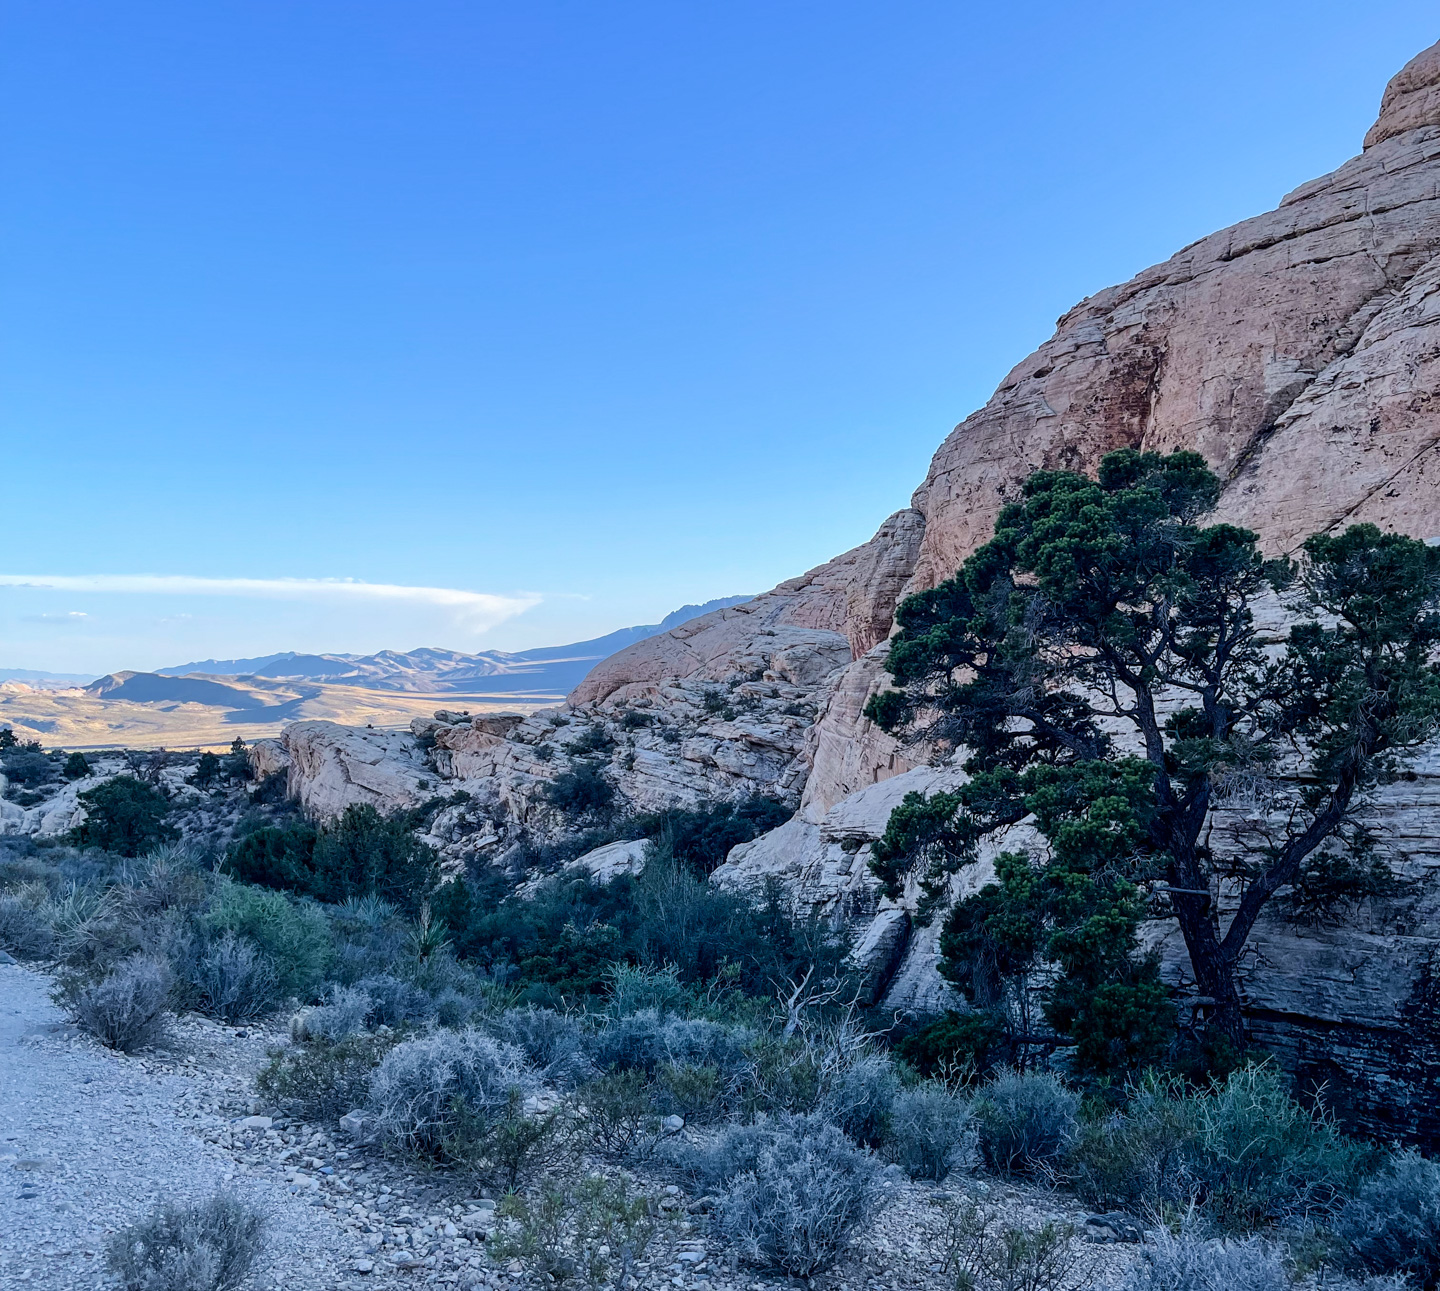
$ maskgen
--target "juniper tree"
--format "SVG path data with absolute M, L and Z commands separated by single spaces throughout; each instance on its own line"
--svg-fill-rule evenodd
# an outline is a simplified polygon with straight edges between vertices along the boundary
M 1069 471 L 1037 471 L 998 516 L 994 536 L 947 581 L 902 603 L 887 663 L 896 687 L 872 698 L 866 714 L 886 730 L 964 750 L 969 781 L 955 793 L 906 797 L 875 849 L 872 864 L 892 895 L 914 874 L 930 901 L 938 900 L 951 873 L 975 860 L 981 840 L 1030 817 L 1044 845 L 1003 862 L 999 884 L 960 906 L 947 923 L 949 971 L 974 999 L 998 989 L 1003 975 L 1044 960 L 1053 978 L 1045 1006 L 1053 1026 L 1092 1046 L 1092 1065 L 1151 1046 L 1161 1009 L 1154 967 L 1135 951 L 1143 899 L 1179 923 L 1199 994 L 1210 999 L 1208 1038 L 1239 1049 L 1245 1046 L 1237 967 L 1259 916 L 1278 895 L 1331 900 L 1376 866 L 1355 863 L 1365 841 L 1360 810 L 1374 789 L 1401 774 L 1408 758 L 1440 729 L 1440 678 L 1432 659 L 1440 639 L 1440 551 L 1365 524 L 1309 538 L 1298 561 L 1264 559 L 1253 532 L 1228 524 L 1202 524 L 1221 488 L 1199 454 L 1121 451 L 1105 457 L 1095 480 Z M 1267 639 L 1256 620 L 1256 605 L 1279 596 L 1293 622 L 1282 640 Z M 1212 848 L 1209 831 L 1219 812 L 1237 845 Z

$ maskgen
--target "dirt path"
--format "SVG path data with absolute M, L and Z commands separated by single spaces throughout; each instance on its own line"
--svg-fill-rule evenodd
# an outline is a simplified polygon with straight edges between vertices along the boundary
M 49 999 L 50 979 L 13 964 L 0 964 L 0 1287 L 87 1288 L 102 1285 L 105 1243 L 113 1231 L 145 1214 L 159 1200 L 204 1199 L 223 1186 L 263 1207 L 270 1217 L 265 1267 L 255 1284 L 300 1289 L 385 1285 L 380 1275 L 357 1276 L 353 1261 L 364 1254 L 360 1237 L 311 1189 L 294 1193 L 280 1180 L 260 1174 L 210 1138 L 232 1136 L 235 1112 L 263 1044 L 243 1045 L 225 1028 L 211 1028 L 209 1034 L 177 1034 L 172 1061 L 119 1056 L 76 1034 Z

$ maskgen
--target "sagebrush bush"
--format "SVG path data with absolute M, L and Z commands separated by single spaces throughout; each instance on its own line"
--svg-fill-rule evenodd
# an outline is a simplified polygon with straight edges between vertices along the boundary
M 164 1035 L 172 978 L 168 965 L 159 960 L 137 955 L 124 961 L 98 982 L 86 985 L 74 984 L 64 991 L 64 998 L 76 1022 L 108 1047 L 130 1053 L 159 1041 Z
M 319 1040 L 335 1043 L 365 1030 L 368 1018 L 374 1006 L 371 997 L 359 988 L 334 985 L 327 990 L 324 1004 L 303 1011 L 295 1016 L 291 1025 L 292 1038 L 298 1041 Z
M 1412 1150 L 1394 1156 L 1385 1170 L 1367 1181 L 1354 1199 L 1339 1214 L 1334 1229 L 1343 1265 L 1355 1273 L 1404 1275 L 1415 1288 L 1431 1291 L 1440 1286 L 1440 1162 L 1423 1158 Z
M 713 1162 L 726 1161 L 718 1181 L 724 1184 L 717 1198 L 719 1228 L 749 1263 L 805 1278 L 831 1265 L 846 1250 L 856 1233 L 875 1216 L 888 1183 L 885 1167 L 870 1153 L 855 1145 L 836 1127 L 816 1118 L 783 1118 L 759 1127 L 761 1132 L 738 1136 L 711 1158 Z
M 987 1166 L 998 1173 L 1009 1175 L 1028 1174 L 1051 1166 L 1063 1156 L 1075 1135 L 1080 1098 L 1051 1074 L 1002 1072 L 978 1094 L 972 1105 L 980 1150 Z
M 230 932 L 226 932 L 202 951 L 192 971 L 192 987 L 199 1011 L 233 1025 L 250 1021 L 270 1013 L 278 1004 L 277 976 L 270 962 L 254 945 Z
M 570 1087 L 594 1075 L 593 1066 L 585 1052 L 583 1034 L 577 1021 L 553 1010 L 533 1007 L 509 1009 L 491 1019 L 486 1028 L 498 1039 L 517 1046 L 546 1082 L 562 1088 Z
M 680 1009 L 684 1006 L 686 994 L 675 967 L 668 964 L 659 968 L 618 963 L 609 967 L 606 976 L 606 990 L 609 1000 L 609 1011 L 618 1018 L 648 1010 L 663 1015 Z
M 1195 1199 L 1199 1185 L 1192 1164 L 1197 1142 L 1198 1122 L 1196 1102 L 1180 1081 L 1151 1078 L 1132 1088 L 1124 1108 L 1081 1123 L 1066 1160 L 1066 1179 L 1086 1204 L 1099 1210 L 1125 1209 L 1137 1214 L 1153 1210 L 1182 1210 Z
M 305 1044 L 270 1052 L 268 1065 L 256 1076 L 257 1092 L 285 1113 L 312 1122 L 331 1122 L 368 1103 L 372 1073 L 395 1042 L 392 1038 L 357 1033 L 334 1043 L 321 1042 Z
M 595 1065 L 603 1069 L 636 1070 L 652 1075 L 664 1064 L 712 1065 L 732 1072 L 745 1062 L 745 1046 L 751 1038 L 751 1032 L 743 1029 L 732 1030 L 720 1024 L 701 1019 L 687 1019 L 663 1015 L 649 1008 L 611 1020 L 589 1040 L 589 1050 Z
M 486 1118 L 504 1111 L 514 1090 L 528 1095 L 539 1083 L 521 1050 L 474 1029 L 457 1032 L 443 1031 L 396 1045 L 384 1058 L 370 1080 L 370 1105 L 378 1129 L 389 1142 L 409 1153 L 444 1158 L 463 1127 L 471 1135 L 482 1129 Z
M 1161 1227 L 1141 1251 L 1139 1259 L 1126 1276 L 1123 1291 L 1289 1291 L 1292 1285 L 1280 1248 L 1255 1238 L 1243 1240 L 1208 1240 L 1192 1233 L 1173 1234 Z
M 851 1138 L 868 1146 L 878 1146 L 886 1132 L 892 1103 L 901 1086 L 892 1063 L 882 1055 L 863 1053 L 839 1069 L 827 1083 L 819 1111 Z
M 15 893 L 0 893 L 0 947 L 23 959 L 44 958 L 50 954 L 54 945 L 54 938 L 50 925 L 41 912 L 42 891 L 37 900 L 32 902 Z
M 124 1291 L 235 1291 L 253 1270 L 260 1255 L 265 1222 L 259 1211 L 233 1197 L 220 1194 L 203 1203 L 186 1205 L 163 1204 L 144 1219 L 116 1233 L 107 1246 L 107 1264 Z
M 974 1163 L 977 1137 L 968 1101 L 942 1085 L 932 1082 L 899 1092 L 891 1103 L 884 1146 L 886 1157 L 915 1179 L 941 1180 L 953 1171 L 970 1169 Z
M 427 1021 L 434 1013 L 434 1003 L 428 995 L 411 982 L 404 981 L 390 974 L 380 974 L 359 979 L 355 987 L 371 999 L 370 1024 L 398 1027 Z

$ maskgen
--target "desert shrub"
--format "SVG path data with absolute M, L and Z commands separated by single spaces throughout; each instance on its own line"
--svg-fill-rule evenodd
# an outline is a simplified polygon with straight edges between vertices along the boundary
M 542 1175 L 550 1174 L 573 1162 L 578 1145 L 574 1119 L 568 1108 L 558 1107 L 545 1112 L 527 1113 L 521 1089 L 511 1088 L 504 1107 L 480 1117 L 461 1116 L 456 1134 L 446 1149 L 451 1157 L 464 1163 L 470 1173 L 503 1193 L 512 1193 Z
M 427 1021 L 432 1015 L 434 1008 L 433 1001 L 425 992 L 412 983 L 386 973 L 362 978 L 355 987 L 366 994 L 372 1002 L 368 1019 L 371 1024 L 399 1027 Z
M 608 1010 L 613 1016 L 621 1018 L 644 1011 L 663 1015 L 684 1008 L 686 993 L 675 966 L 668 963 L 658 968 L 621 962 L 613 965 L 607 970 L 606 992 L 608 997 Z
M 80 846 L 95 847 L 127 857 L 135 857 L 160 844 L 178 839 L 180 833 L 166 821 L 171 811 L 171 803 L 161 790 L 132 776 L 120 775 L 78 795 L 86 813 L 85 820 L 71 832 L 71 839 Z
M 856 1142 L 875 1147 L 884 1137 L 892 1103 L 901 1086 L 894 1068 L 887 1058 L 873 1053 L 860 1055 L 836 1072 L 827 1083 L 819 1111 Z
M 77 751 L 69 754 L 64 764 L 62 773 L 66 779 L 75 780 L 83 778 L 91 773 L 88 761 L 83 753 Z
M 1195 1142 L 1188 1156 L 1200 1199 L 1210 1221 L 1229 1231 L 1249 1231 L 1269 1222 L 1290 1221 L 1333 1208 L 1356 1184 L 1368 1151 L 1345 1137 L 1322 1111 L 1301 1106 L 1288 1092 L 1278 1070 L 1271 1064 L 1243 1067 L 1195 1098 Z
M 435 1019 L 440 1026 L 455 1029 L 467 1024 L 477 1008 L 474 1000 L 454 988 L 448 986 L 441 989 L 435 996 L 433 1000 Z
M 594 724 L 586 726 L 580 735 L 565 745 L 566 752 L 579 756 L 607 754 L 615 748 L 616 741 L 603 725 Z
M 996 1210 L 966 1197 L 946 1206 L 943 1268 L 952 1275 L 956 1291 L 1078 1291 L 1093 1284 L 1076 1250 L 1072 1228 L 1048 1222 L 1035 1229 L 1003 1222 Z
M 777 827 L 793 815 L 792 809 L 773 799 L 758 797 L 735 803 L 710 804 L 692 809 L 672 808 L 638 818 L 637 827 L 646 837 L 653 838 L 660 850 L 706 877 L 722 864 L 733 848 Z
M 976 1137 L 968 1101 L 941 1085 L 926 1083 L 898 1093 L 891 1103 L 884 1145 L 886 1156 L 914 1179 L 942 1180 L 952 1171 L 969 1169 L 974 1162 Z
M 107 1265 L 125 1291 L 236 1291 L 253 1269 L 261 1252 L 264 1221 L 259 1211 L 232 1197 L 220 1194 L 203 1203 L 185 1205 L 163 1204 L 144 1219 L 116 1233 L 107 1246 Z
M 302 1011 L 292 1022 L 292 1037 L 298 1041 L 321 1040 L 334 1043 L 365 1030 L 368 1017 L 373 1009 L 373 1002 L 366 992 L 358 988 L 334 985 L 327 990 L 324 1004 Z
M 318 1042 L 270 1052 L 268 1065 L 256 1076 L 257 1091 L 284 1112 L 311 1122 L 334 1121 L 354 1109 L 367 1105 L 371 1075 L 395 1042 L 392 1038 L 357 1033 L 334 1043 Z
M 606 819 L 613 813 L 616 791 L 595 765 L 581 761 L 571 769 L 560 774 L 546 789 L 546 800 L 564 815 L 574 818 Z
M 307 1000 L 313 997 L 324 978 L 333 949 L 328 922 L 323 912 L 313 904 L 296 900 L 283 893 L 239 883 L 223 883 L 206 921 L 217 932 L 229 931 L 253 942 L 274 968 L 278 993 Z
M 383 816 L 370 805 L 351 805 L 334 821 L 321 828 L 313 850 L 314 895 L 330 903 L 354 896 L 375 895 L 414 915 L 438 882 L 439 870 L 436 853 L 416 837 L 407 814 Z
M 976 1080 L 990 1078 L 1004 1060 L 1007 1049 L 1004 1025 L 988 1011 L 974 1010 L 963 1014 L 951 1011 L 900 1038 L 894 1047 L 897 1056 L 922 1076 L 943 1078 L 953 1083 L 969 1084 Z
M 518 1259 L 540 1284 L 578 1284 L 594 1288 L 627 1285 L 663 1223 L 657 1202 L 641 1194 L 631 1194 L 624 1182 L 593 1175 L 578 1179 L 550 1179 L 531 1196 L 512 1192 L 503 1198 L 497 1212 L 504 1226 L 486 1246 L 500 1260 Z
M 761 1133 L 748 1135 L 729 1152 L 722 1146 L 717 1155 L 730 1163 L 720 1174 L 722 1189 L 718 1196 L 718 1227 L 748 1262 L 805 1278 L 831 1265 L 847 1247 L 857 1230 L 872 1219 L 883 1197 L 887 1181 L 885 1169 L 873 1155 L 850 1142 L 839 1129 L 816 1118 L 787 1118 L 766 1124 Z
M 1395 1156 L 1384 1171 L 1371 1178 L 1339 1215 L 1334 1227 L 1342 1264 L 1354 1273 L 1398 1274 L 1423 1291 L 1433 1291 L 1440 1286 L 1440 1164 L 1410 1151 Z
M 1124 1279 L 1124 1291 L 1290 1291 L 1292 1284 L 1279 1248 L 1254 1238 L 1241 1241 L 1206 1239 L 1188 1231 L 1176 1236 L 1161 1227 L 1142 1250 L 1138 1261 Z
M 652 1095 L 657 1109 L 666 1115 L 678 1115 L 688 1123 L 709 1123 L 721 1118 L 727 1110 L 731 1084 L 725 1072 L 713 1064 L 666 1063 L 656 1071 Z
M 487 1028 L 497 1039 L 517 1046 L 546 1082 L 562 1088 L 571 1086 L 593 1075 L 593 1068 L 585 1052 L 581 1028 L 574 1019 L 550 1009 L 529 1007 L 522 1009 L 508 1009 L 490 1021 Z
M 1197 1132 L 1196 1104 L 1179 1082 L 1150 1077 L 1131 1090 L 1124 1108 L 1081 1122 L 1066 1161 L 1067 1180 L 1086 1204 L 1099 1210 L 1124 1209 L 1137 1213 L 1183 1209 L 1194 1199 L 1199 1185 L 1192 1168 Z
M 539 1083 L 520 1050 L 473 1029 L 460 1032 L 443 1031 L 399 1044 L 387 1054 L 371 1078 L 370 1103 L 379 1130 L 394 1145 L 415 1155 L 445 1158 L 462 1131 L 469 1137 L 481 1131 L 487 1121 L 506 1109 L 513 1089 L 529 1094 Z
M 26 745 L 0 756 L 0 770 L 11 785 L 31 789 L 50 783 L 56 778 L 56 770 L 53 762 L 40 751 L 39 747 Z
M 249 884 L 314 894 L 313 856 L 317 831 L 309 822 L 300 821 L 282 826 L 267 826 L 245 832 L 235 839 L 226 855 L 223 868 L 236 879 Z
M 75 1022 L 107 1046 L 129 1054 L 163 1038 L 171 981 L 170 969 L 164 962 L 138 955 L 127 959 L 98 982 L 88 985 L 74 984 L 62 989 L 64 999 Z
M 986 1165 L 998 1173 L 1010 1175 L 1028 1174 L 1052 1165 L 1067 1150 L 1076 1130 L 1079 1098 L 1052 1075 L 1005 1071 L 983 1089 L 972 1104 L 980 1150 Z
M 16 893 L 0 893 L 0 947 L 22 958 L 42 958 L 51 953 L 54 945 L 54 938 L 49 921 L 42 914 L 40 900 L 28 901 Z M 35 894 L 43 900 L 43 893 Z
M 585 1128 L 596 1151 L 613 1157 L 642 1159 L 650 1156 L 666 1136 L 663 1120 L 654 1102 L 646 1077 L 639 1070 L 620 1070 L 601 1076 L 577 1090 L 577 1100 L 583 1111 Z
M 259 1018 L 272 1011 L 279 1003 L 276 975 L 269 960 L 250 943 L 227 931 L 205 948 L 193 968 L 190 983 L 198 1011 L 233 1025 Z

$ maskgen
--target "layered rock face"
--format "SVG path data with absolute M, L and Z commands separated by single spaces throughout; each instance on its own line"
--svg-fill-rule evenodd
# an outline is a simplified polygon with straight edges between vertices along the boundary
M 891 810 L 908 788 L 932 791 L 960 774 L 877 732 L 861 715 L 866 697 L 883 684 L 885 643 L 898 600 L 947 578 L 989 533 L 1002 500 L 1039 467 L 1090 471 L 1114 448 L 1198 449 L 1225 481 L 1219 517 L 1257 529 L 1269 551 L 1292 551 L 1310 534 L 1365 520 L 1423 538 L 1440 532 L 1440 43 L 1394 77 L 1360 156 L 1286 196 L 1277 209 L 1201 240 L 1127 282 L 1083 301 L 1060 320 L 1055 335 L 1009 374 L 991 399 L 944 440 L 909 508 L 891 517 L 869 543 L 762 596 L 639 643 L 598 665 L 560 710 L 495 731 L 443 720 L 394 756 L 396 785 L 430 779 L 471 792 L 471 802 L 437 825 L 449 855 L 491 855 L 524 830 L 564 831 L 546 789 L 579 760 L 596 767 L 636 807 L 765 793 L 797 804 L 789 824 L 733 852 L 716 879 L 737 884 L 783 875 L 798 902 L 854 921 L 872 997 L 898 1007 L 944 1005 L 932 929 L 913 928 L 906 903 L 881 902 L 865 861 Z M 1300 1070 L 1325 1076 L 1357 1110 L 1378 1123 L 1383 1108 L 1415 1109 L 1440 1091 L 1440 987 L 1430 966 L 1440 948 L 1440 858 L 1431 855 L 1440 820 L 1440 764 L 1427 760 L 1382 799 L 1376 823 L 1398 867 L 1413 883 L 1405 899 L 1354 913 L 1342 927 L 1306 928 L 1269 921 L 1257 939 L 1249 999 L 1254 1027 Z M 285 765 L 292 792 L 316 812 L 359 800 L 401 801 L 413 790 L 382 787 L 374 734 L 309 728 L 296 727 L 264 757 Z M 1184 964 L 1172 952 L 1168 971 L 1179 984 Z

